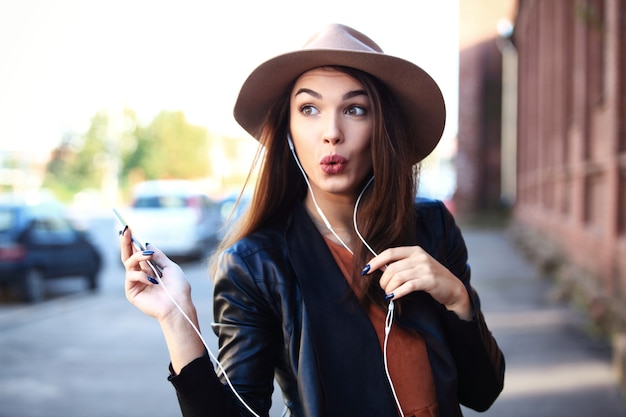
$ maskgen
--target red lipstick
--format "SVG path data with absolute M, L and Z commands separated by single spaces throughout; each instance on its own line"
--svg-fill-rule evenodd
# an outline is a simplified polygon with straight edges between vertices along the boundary
M 341 173 L 345 168 L 348 162 L 348 161 L 344 156 L 336 155 L 330 155 L 323 157 L 320 163 L 321 168 L 325 173 L 330 175 L 337 174 Z

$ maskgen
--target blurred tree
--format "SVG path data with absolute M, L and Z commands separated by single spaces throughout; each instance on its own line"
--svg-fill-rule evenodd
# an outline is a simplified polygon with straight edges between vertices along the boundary
M 43 186 L 52 190 L 60 200 L 69 201 L 79 191 L 92 188 L 103 190 L 106 184 L 110 184 L 112 177 L 120 178 L 120 187 L 127 188 L 137 181 L 146 179 L 179 178 L 188 179 L 205 177 L 210 173 L 208 155 L 208 137 L 206 129 L 188 123 L 182 112 L 163 111 L 156 116 L 148 126 L 139 126 L 135 112 L 126 108 L 122 113 L 116 114 L 100 111 L 92 119 L 89 129 L 84 135 L 66 134 L 57 148 L 53 150 L 50 161 L 47 166 Z
M 109 119 L 106 113 L 100 111 L 92 118 L 90 127 L 86 134 L 82 135 L 67 134 L 62 138 L 61 145 L 53 150 L 51 157 L 46 169 L 43 186 L 50 189 L 63 201 L 69 201 L 75 193 L 88 188 L 99 188 L 105 173 L 105 163 L 110 157 L 110 150 L 108 144 L 109 139 L 108 132 Z
M 183 112 L 162 111 L 152 121 L 149 126 L 137 128 L 135 132 L 136 146 L 133 151 L 122 156 L 122 177 L 132 177 L 145 179 L 182 178 L 204 178 L 209 174 L 208 145 L 207 129 L 187 123 Z

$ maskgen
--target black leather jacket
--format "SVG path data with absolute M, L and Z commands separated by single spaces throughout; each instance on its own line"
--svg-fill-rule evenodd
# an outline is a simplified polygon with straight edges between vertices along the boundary
M 259 415 L 266 416 L 270 407 L 274 376 L 278 382 L 292 416 L 310 417 L 347 416 L 397 416 L 394 400 L 384 373 L 382 351 L 370 320 L 351 291 L 322 238 L 302 206 L 298 204 L 292 217 L 280 225 L 262 230 L 238 242 L 222 255 L 215 280 L 214 301 L 215 331 L 219 338 L 219 358 L 237 391 Z M 416 206 L 418 213 L 418 244 L 463 281 L 470 295 L 474 310 L 474 321 L 463 321 L 424 292 L 419 292 L 403 298 L 401 314 L 396 317 L 399 324 L 420 332 L 425 341 L 434 379 L 441 417 L 461 416 L 459 403 L 480 411 L 487 410 L 503 389 L 504 358 L 485 323 L 477 294 L 470 285 L 470 274 L 465 243 L 451 215 L 440 201 L 422 200 Z M 207 356 L 188 364 L 179 375 L 169 377 L 175 387 L 184 416 L 223 416 L 249 415 L 224 384 L 219 381 Z

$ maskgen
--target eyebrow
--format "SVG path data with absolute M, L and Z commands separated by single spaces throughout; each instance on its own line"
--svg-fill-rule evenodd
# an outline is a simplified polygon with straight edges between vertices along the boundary
M 322 95 L 315 91 L 307 88 L 301 88 L 296 92 L 295 96 L 297 96 L 302 93 L 305 93 L 310 95 L 318 99 L 323 99 Z M 354 97 L 362 95 L 368 96 L 365 90 L 361 89 L 359 90 L 355 90 L 347 92 L 343 97 L 343 100 L 347 100 Z

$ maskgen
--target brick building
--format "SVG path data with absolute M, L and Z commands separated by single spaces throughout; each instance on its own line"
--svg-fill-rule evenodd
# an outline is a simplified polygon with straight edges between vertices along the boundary
M 507 168 L 511 166 L 502 160 L 503 155 L 501 142 L 502 120 L 502 110 L 501 106 L 503 73 L 501 47 L 501 40 L 498 34 L 498 22 L 504 19 L 510 20 L 514 17 L 515 0 L 476 0 L 468 1 L 460 0 L 459 5 L 459 110 L 457 154 L 455 160 L 455 166 L 457 173 L 457 186 L 454 198 L 454 204 L 458 213 L 465 214 L 495 208 L 512 201 L 512 197 L 501 186 L 502 181 L 507 179 Z
M 620 334 L 626 334 L 626 0 L 519 0 L 512 41 L 517 52 L 518 71 L 517 86 L 517 189 L 514 215 L 530 254 L 554 271 L 563 294 L 583 303 L 596 325 L 608 334 L 614 336 L 617 359 L 621 358 L 622 374 L 626 369 L 626 341 Z

